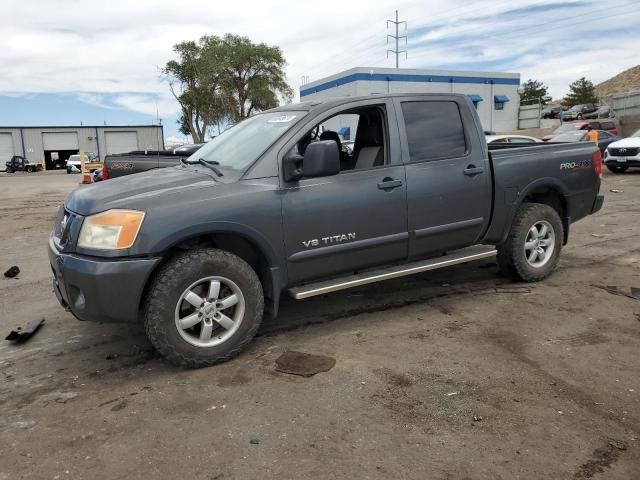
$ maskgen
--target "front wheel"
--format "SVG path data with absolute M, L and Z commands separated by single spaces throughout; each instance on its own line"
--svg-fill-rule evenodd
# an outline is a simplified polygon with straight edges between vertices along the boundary
M 625 172 L 628 168 L 628 166 L 610 165 L 606 165 L 608 170 L 614 173 L 621 173 Z
M 175 365 L 199 368 L 226 361 L 238 355 L 249 343 L 257 331 L 262 319 L 264 306 L 263 290 L 257 274 L 244 260 L 226 251 L 214 249 L 190 250 L 175 256 L 162 268 L 153 281 L 147 297 L 144 318 L 146 332 L 152 344 L 165 358 Z
M 576 118 L 579 120 L 582 120 L 583 119 L 583 115 L 580 113 L 579 113 Z
M 542 280 L 550 275 L 557 266 L 564 236 L 563 224 L 556 210 L 546 204 L 525 203 L 520 208 L 515 217 L 508 237 L 505 243 L 498 247 L 497 261 L 501 271 L 508 276 L 520 281 L 533 282 Z

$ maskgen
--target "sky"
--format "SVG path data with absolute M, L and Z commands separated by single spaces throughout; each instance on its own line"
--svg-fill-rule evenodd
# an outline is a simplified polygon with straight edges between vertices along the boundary
M 547 83 L 554 98 L 562 98 L 571 82 L 585 75 L 596 84 L 640 62 L 640 1 L 622 0 L 612 3 L 595 0 L 482 0 L 344 1 L 324 0 L 321 4 L 286 0 L 217 2 L 193 0 L 187 3 L 173 0 L 111 0 L 104 2 L 73 0 L 1 0 L 0 5 L 0 113 L 0 125 L 151 124 L 162 118 L 168 140 L 185 139 L 177 130 L 178 107 L 159 71 L 173 56 L 172 46 L 181 41 L 199 39 L 202 35 L 232 33 L 248 36 L 251 40 L 281 47 L 287 60 L 286 75 L 297 96 L 303 75 L 311 81 L 354 67 L 394 67 L 394 59 L 386 55 L 386 34 L 394 32 L 385 25 L 398 8 L 400 19 L 407 21 L 408 57 L 401 56 L 400 66 L 410 68 L 448 69 L 520 73 L 522 82 L 530 77 Z

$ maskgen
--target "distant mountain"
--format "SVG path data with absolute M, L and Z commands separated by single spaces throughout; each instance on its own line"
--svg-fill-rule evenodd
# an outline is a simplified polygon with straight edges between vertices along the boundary
M 629 91 L 640 91 L 640 64 L 616 75 L 613 77 L 595 86 L 599 98 L 609 97 L 615 94 L 628 92 Z

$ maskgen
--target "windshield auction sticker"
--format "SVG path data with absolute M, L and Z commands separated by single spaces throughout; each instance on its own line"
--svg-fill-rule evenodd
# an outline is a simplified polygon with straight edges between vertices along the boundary
M 269 120 L 268 119 L 268 123 L 288 123 L 295 119 L 297 115 L 280 115 L 282 116 L 275 117 Z

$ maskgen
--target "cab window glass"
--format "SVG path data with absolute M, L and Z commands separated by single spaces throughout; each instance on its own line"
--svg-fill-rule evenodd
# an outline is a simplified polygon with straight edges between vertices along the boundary
M 467 146 L 461 114 L 457 103 L 450 101 L 416 101 L 416 102 L 402 102 L 402 110 L 404 118 L 410 161 L 414 162 L 460 156 L 466 154 Z

